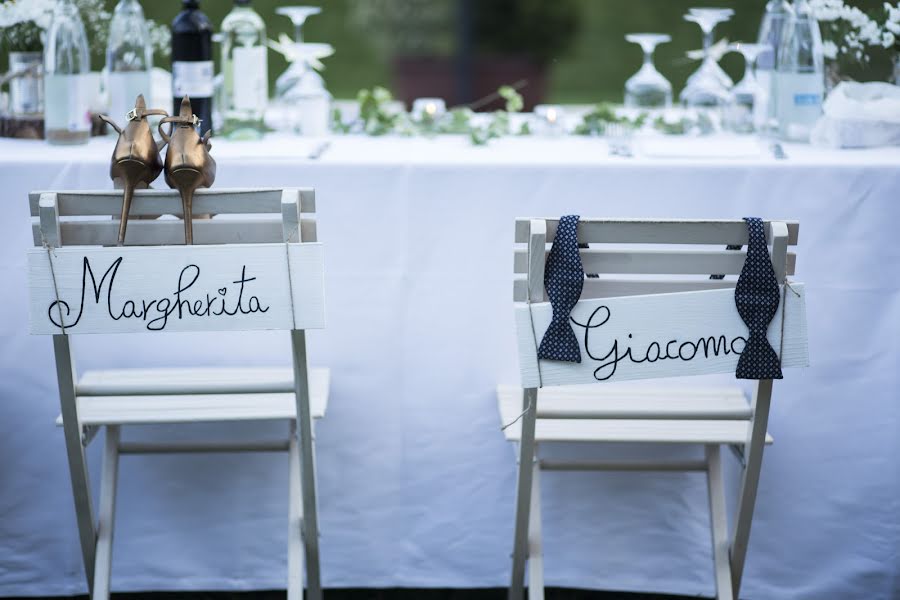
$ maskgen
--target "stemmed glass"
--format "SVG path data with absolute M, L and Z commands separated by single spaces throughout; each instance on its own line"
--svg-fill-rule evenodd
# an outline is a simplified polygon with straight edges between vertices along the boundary
M 745 61 L 745 70 L 743 78 L 732 88 L 730 103 L 727 115 L 727 124 L 730 129 L 738 133 L 753 133 L 762 123 L 757 123 L 757 104 L 768 91 L 758 81 L 755 74 L 756 61 L 762 53 L 772 50 L 769 44 L 736 43 L 729 46 L 729 51 L 738 52 L 742 55 Z
M 655 67 L 653 60 L 653 54 L 655 49 L 659 44 L 671 41 L 671 36 L 664 34 L 639 33 L 626 35 L 625 39 L 629 42 L 640 45 L 644 53 L 644 59 L 643 64 L 636 74 L 627 80 L 625 87 L 625 106 L 631 108 L 670 108 L 672 103 L 672 85 Z
M 295 43 L 303 43 L 302 30 L 304 24 L 308 17 L 321 13 L 321 8 L 314 6 L 285 6 L 276 8 L 276 14 L 288 17 L 294 25 L 295 29 Z
M 303 44 L 303 27 L 308 17 L 321 13 L 321 8 L 314 6 L 287 6 L 277 8 L 276 13 L 289 18 L 293 23 L 295 30 L 294 42 L 298 45 Z M 305 61 L 294 61 L 288 67 L 276 80 L 275 91 L 276 98 L 280 99 L 289 90 L 295 87 L 299 79 L 303 78 L 306 73 L 307 65 Z
M 704 56 L 702 63 L 696 72 L 689 77 L 687 85 L 681 94 L 681 100 L 687 107 L 717 107 L 725 105 L 729 101 L 728 88 L 732 85 L 731 81 L 718 64 L 711 51 L 714 31 L 717 24 L 727 21 L 734 13 L 733 9 L 713 8 L 693 8 L 684 16 L 685 20 L 697 23 L 701 28 L 704 34 L 703 46 Z

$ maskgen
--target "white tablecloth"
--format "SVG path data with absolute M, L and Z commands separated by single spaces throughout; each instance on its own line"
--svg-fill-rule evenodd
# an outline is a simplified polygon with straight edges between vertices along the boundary
M 513 217 L 577 213 L 585 216 L 731 218 L 753 215 L 801 220 L 797 280 L 807 282 L 811 368 L 790 371 L 775 387 L 770 429 L 777 442 L 766 452 L 742 595 L 758 599 L 883 599 L 900 597 L 900 244 L 900 149 L 837 153 L 790 145 L 786 162 L 768 157 L 678 160 L 609 157 L 601 140 L 505 139 L 477 149 L 462 139 L 429 140 L 336 138 L 318 161 L 304 158 L 311 144 L 285 138 L 262 144 L 214 142 L 219 168 L 217 186 L 315 186 L 321 239 L 327 247 L 327 330 L 311 334 L 311 363 L 332 368 L 331 405 L 318 430 L 322 571 L 326 587 L 507 586 L 515 480 L 514 454 L 500 432 L 493 387 L 517 380 L 511 302 Z M 84 589 L 62 432 L 53 426 L 58 400 L 50 338 L 27 335 L 24 250 L 32 244 L 25 193 L 33 189 L 107 188 L 109 141 L 73 148 L 0 140 L 0 181 L 3 187 L 0 352 L 0 595 L 71 594 Z M 286 573 L 287 462 L 285 456 L 213 456 L 123 457 L 113 567 L 113 589 L 251 589 L 284 587 Z M 549 585 L 712 595 L 713 587 L 705 482 L 696 474 L 550 474 L 543 477 L 546 577 Z M 76 339 L 79 367 L 180 364 L 287 364 L 289 345 L 283 334 L 246 335 L 170 334 Z M 266 424 L 247 428 L 208 426 L 203 435 L 276 435 L 284 428 Z M 100 443 L 88 452 L 97 485 Z M 163 426 L 133 436 L 180 435 Z

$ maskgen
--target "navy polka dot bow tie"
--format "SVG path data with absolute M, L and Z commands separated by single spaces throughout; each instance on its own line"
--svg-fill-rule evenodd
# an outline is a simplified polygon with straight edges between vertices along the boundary
M 763 221 L 758 218 L 745 218 L 748 227 L 749 241 L 746 260 L 735 288 L 735 301 L 739 314 L 749 329 L 749 337 L 737 364 L 736 379 L 783 379 L 779 358 L 769 343 L 766 336 L 768 327 L 776 312 L 780 301 L 779 287 L 766 245 Z
M 552 360 L 581 363 L 581 354 L 577 339 L 569 321 L 571 311 L 580 299 L 583 286 L 584 274 L 577 241 L 577 227 L 580 216 L 571 215 L 560 218 L 556 235 L 546 263 L 544 278 L 546 290 L 552 306 L 552 320 L 544 335 L 538 350 L 538 358 Z

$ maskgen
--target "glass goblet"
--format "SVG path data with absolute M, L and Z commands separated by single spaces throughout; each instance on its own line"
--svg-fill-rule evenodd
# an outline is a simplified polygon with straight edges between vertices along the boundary
M 653 54 L 655 49 L 659 44 L 671 41 L 671 36 L 664 34 L 639 33 L 626 35 L 625 39 L 629 42 L 640 45 L 644 54 L 643 64 L 636 74 L 627 80 L 625 87 L 625 106 L 631 108 L 670 108 L 672 103 L 672 85 L 656 68 L 653 62 Z
M 308 17 L 321 13 L 321 8 L 314 6 L 285 6 L 276 8 L 276 14 L 288 17 L 292 22 L 295 29 L 294 42 L 299 45 L 303 43 L 303 27 Z M 292 88 L 303 75 L 302 65 L 291 64 L 276 80 L 276 98 L 280 97 L 284 91 Z
M 697 71 L 689 77 L 687 84 L 680 96 L 682 103 L 689 107 L 721 107 L 729 101 L 728 89 L 733 83 L 719 66 L 711 51 L 715 26 L 720 23 L 729 20 L 733 13 L 733 9 L 711 8 L 693 8 L 684 16 L 685 20 L 697 23 L 700 27 L 704 34 L 703 45 L 704 56 L 701 64 Z
M 276 14 L 288 17 L 294 25 L 295 29 L 295 43 L 303 43 L 302 30 L 304 24 L 308 17 L 317 14 L 321 13 L 321 8 L 314 6 L 286 6 L 276 8 Z
M 765 104 L 764 96 L 769 93 L 758 81 L 755 74 L 756 61 L 762 53 L 769 51 L 771 47 L 767 44 L 737 43 L 729 45 L 729 50 L 740 53 L 745 61 L 745 70 L 743 78 L 733 87 L 730 93 L 730 101 L 726 117 L 726 127 L 737 133 L 752 133 L 763 124 L 761 120 L 763 115 L 759 115 L 758 104 Z

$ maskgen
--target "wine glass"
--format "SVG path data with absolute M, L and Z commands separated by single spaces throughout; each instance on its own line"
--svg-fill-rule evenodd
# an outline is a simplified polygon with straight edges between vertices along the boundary
M 701 64 L 697 71 L 689 77 L 687 84 L 680 96 L 682 103 L 689 107 L 719 107 L 727 104 L 729 99 L 728 88 L 733 84 L 718 64 L 711 51 L 714 31 L 717 24 L 727 21 L 734 13 L 733 9 L 713 8 L 693 8 L 684 16 L 685 20 L 697 23 L 701 28 L 704 35 L 703 46 L 704 56 Z
M 767 52 L 772 48 L 768 44 L 737 43 L 729 45 L 729 51 L 741 53 L 745 61 L 745 70 L 743 78 L 732 88 L 730 95 L 730 102 L 726 117 L 726 123 L 729 129 L 737 133 L 753 133 L 757 128 L 757 104 L 768 91 L 758 81 L 755 74 L 756 61 L 762 53 Z
M 285 6 L 276 8 L 276 14 L 288 17 L 294 25 L 295 29 L 295 43 L 303 43 L 302 30 L 304 24 L 308 17 L 321 13 L 321 8 L 314 6 Z
M 655 49 L 659 44 L 671 41 L 671 36 L 664 34 L 643 33 L 627 34 L 624 38 L 629 42 L 640 45 L 644 53 L 643 64 L 636 74 L 627 80 L 625 87 L 625 106 L 631 108 L 670 108 L 672 103 L 672 85 L 655 67 L 653 60 L 653 54 Z
M 292 22 L 295 29 L 294 42 L 298 45 L 303 44 L 303 27 L 308 17 L 321 13 L 321 8 L 314 6 L 286 6 L 275 9 L 277 14 L 288 17 Z M 276 100 L 281 98 L 286 91 L 292 89 L 300 78 L 304 77 L 307 65 L 302 61 L 294 61 L 288 67 L 276 80 L 275 91 Z

